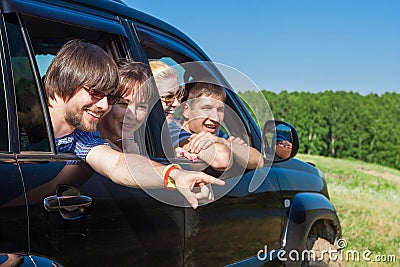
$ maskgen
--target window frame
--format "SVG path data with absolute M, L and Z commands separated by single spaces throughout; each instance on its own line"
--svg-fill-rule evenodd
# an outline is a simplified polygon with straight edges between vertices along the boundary
M 0 89 L 2 93 L 1 95 L 0 93 L 0 116 L 2 116 L 0 123 L 4 123 L 5 124 L 0 127 L 1 132 L 3 130 L 2 128 L 4 127 L 4 132 L 0 133 L 1 139 L 4 137 L 7 140 L 4 142 L 5 148 L 3 151 L 0 146 L 0 153 L 10 153 L 11 142 L 10 141 L 10 136 L 9 117 L 7 95 L 7 90 L 5 85 L 4 68 L 5 61 L 3 52 L 0 55 L 0 69 L 1 73 L 0 82 Z M 4 141 L 0 140 L 2 142 Z M 3 121 L 4 118 L 4 122 Z
M 41 79 L 35 52 L 32 46 L 32 42 L 27 27 L 24 22 L 22 17 L 28 14 L 16 13 L 21 31 L 24 41 L 24 45 L 26 48 L 37 88 L 44 117 L 50 148 L 50 152 L 36 151 L 20 151 L 19 132 L 19 127 L 17 121 L 17 110 L 15 90 L 12 77 L 7 77 L 8 88 L 9 93 L 7 97 L 8 101 L 12 100 L 11 107 L 9 105 L 6 109 L 12 113 L 8 121 L 12 121 L 11 126 L 13 138 L 9 138 L 14 140 L 13 147 L 11 150 L 23 157 L 26 156 L 30 158 L 34 156 L 43 160 L 51 158 L 52 159 L 65 159 L 70 160 L 77 157 L 71 153 L 58 153 L 56 150 L 55 139 L 47 102 L 47 98 Z M 127 38 L 127 34 L 121 35 L 115 35 L 114 33 L 104 32 L 112 36 L 113 42 L 118 42 L 119 50 L 123 55 L 123 57 L 130 58 L 132 57 L 132 52 L 130 48 L 129 40 Z M 6 61 L 8 65 L 6 73 L 12 73 L 11 60 L 10 62 L 11 57 L 9 49 L 7 49 Z M 81 24 L 75 23 L 71 27 L 84 28 L 94 31 L 101 31 L 90 27 L 83 23 Z M 54 22 L 63 23 L 62 21 L 54 20 Z M 4 26 L 2 26 L 2 31 L 5 32 Z M 122 24 L 120 26 L 123 30 L 124 28 Z M 46 18 L 38 18 L 44 20 Z M 2 19 L 5 17 L 2 14 Z

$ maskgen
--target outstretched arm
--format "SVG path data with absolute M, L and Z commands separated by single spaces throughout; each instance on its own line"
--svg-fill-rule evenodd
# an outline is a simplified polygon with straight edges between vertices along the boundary
M 104 145 L 100 145 L 92 148 L 86 157 L 86 161 L 95 171 L 109 178 L 115 183 L 130 187 L 155 188 L 164 188 L 164 182 L 162 177 L 165 166 L 138 154 L 125 154 L 114 150 L 108 146 Z M 224 185 L 223 181 L 201 172 L 188 171 L 179 169 L 175 169 L 170 172 L 169 176 L 175 183 L 178 191 L 183 195 L 193 208 L 197 208 L 199 195 L 196 195 L 193 191 L 194 187 L 198 186 L 202 187 L 207 184 L 213 183 L 219 185 Z M 203 198 L 205 196 L 199 196 Z
M 254 169 L 263 167 L 264 163 L 261 153 L 256 149 L 247 145 L 243 140 L 237 137 L 230 136 L 226 141 L 231 150 L 234 158 L 238 163 L 241 166 L 246 168 L 247 169 Z

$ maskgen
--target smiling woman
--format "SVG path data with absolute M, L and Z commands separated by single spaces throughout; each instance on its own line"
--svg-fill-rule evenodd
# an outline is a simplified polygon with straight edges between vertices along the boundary
M 150 77 L 149 70 L 145 64 L 139 62 L 129 61 L 124 61 L 119 63 L 119 71 L 120 82 L 116 94 L 122 96 L 112 106 L 110 112 L 105 115 L 99 122 L 97 127 L 102 138 L 107 140 L 111 144 L 114 149 L 130 153 L 139 153 L 139 148 L 134 139 L 134 131 L 138 129 L 142 124 L 147 116 L 148 106 L 150 101 L 153 96 L 153 89 L 148 81 Z M 123 142 L 123 136 L 127 136 L 126 140 Z M 124 142 L 124 148 L 121 146 Z

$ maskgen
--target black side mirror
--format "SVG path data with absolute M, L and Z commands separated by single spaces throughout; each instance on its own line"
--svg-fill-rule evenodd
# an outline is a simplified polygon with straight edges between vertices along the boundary
M 286 122 L 279 121 L 275 120 L 268 120 L 264 126 L 262 139 L 263 145 L 263 156 L 266 161 L 280 162 L 285 161 L 292 158 L 297 154 L 299 147 L 299 141 L 297 131 L 294 126 Z

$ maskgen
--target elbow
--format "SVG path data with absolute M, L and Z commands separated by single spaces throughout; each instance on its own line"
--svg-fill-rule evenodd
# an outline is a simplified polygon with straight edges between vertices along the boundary
M 232 158 L 231 155 L 229 148 L 224 145 L 217 144 L 216 146 L 212 146 L 206 149 L 201 151 L 199 154 L 199 158 L 208 163 L 208 165 L 214 169 L 215 170 L 222 171 L 230 167 Z
M 261 153 L 256 167 L 257 168 L 262 168 L 264 165 L 264 160 L 262 156 L 261 157 Z
M 248 170 L 249 169 L 253 169 L 262 168 L 264 165 L 264 160 L 262 156 L 259 152 L 254 149 L 252 154 L 247 165 Z
M 211 166 L 213 169 L 220 170 L 224 170 L 230 167 L 231 161 L 231 155 L 228 153 L 224 154 L 218 155 L 217 156 L 213 162 L 212 161 Z

